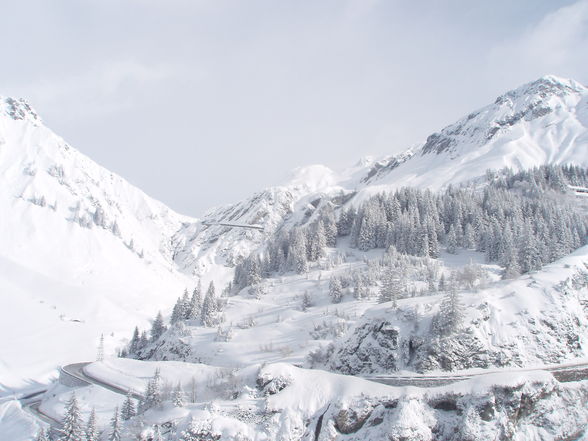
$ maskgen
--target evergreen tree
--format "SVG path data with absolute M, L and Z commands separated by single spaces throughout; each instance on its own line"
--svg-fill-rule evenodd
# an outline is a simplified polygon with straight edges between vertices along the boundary
M 138 327 L 135 327 L 133 335 L 129 344 L 129 353 L 130 355 L 134 355 L 137 353 L 140 348 L 140 340 L 139 331 Z
M 289 268 L 300 274 L 304 273 L 308 271 L 307 252 L 307 247 L 305 235 L 299 227 L 292 230 L 290 237 L 290 241 L 287 258 L 288 262 L 287 264 Z
M 139 345 L 138 349 L 140 350 L 146 347 L 149 342 L 149 337 L 148 339 L 147 331 L 143 330 L 145 331 L 142 331 L 139 341 Z
M 468 249 L 476 249 L 475 233 L 471 223 L 467 223 L 465 228 L 464 231 L 464 247 Z
M 503 278 L 506 279 L 514 278 L 520 275 L 520 267 L 518 263 L 518 256 L 516 250 L 514 240 L 511 232 L 511 228 L 506 227 L 504 233 L 502 237 L 503 242 L 502 249 L 502 259 L 501 263 L 504 268 Z
M 395 307 L 397 306 L 397 300 L 402 296 L 403 292 L 403 286 L 400 275 L 392 268 L 388 268 L 382 281 L 382 285 L 380 290 L 379 301 L 380 303 L 388 302 L 392 302 L 392 306 Z
M 161 387 L 160 383 L 161 377 L 159 368 L 157 368 L 152 378 L 148 381 L 145 393 L 142 401 L 140 407 L 141 412 L 144 412 L 149 409 L 158 406 L 162 403 Z
M 347 236 L 351 234 L 352 226 L 354 222 L 356 215 L 355 209 L 353 207 L 349 207 L 346 209 L 342 209 L 337 222 L 337 232 L 338 236 Z
M 192 296 L 190 302 L 190 309 L 189 313 L 190 319 L 197 319 L 200 317 L 202 305 L 201 284 L 201 280 L 199 280 L 193 291 Z
M 63 419 L 61 433 L 62 431 L 61 441 L 83 441 L 84 435 L 84 431 L 82 425 L 82 420 L 80 410 L 75 392 L 73 392 L 65 407 L 65 414 Z
M 187 288 L 184 291 L 181 302 L 182 304 L 183 313 L 182 320 L 185 320 L 190 319 L 190 297 Z
M 329 282 L 329 294 L 331 298 L 332 303 L 341 303 L 343 296 L 343 290 L 342 286 L 341 281 L 338 276 L 332 276 Z
M 92 408 L 86 427 L 85 436 L 86 434 L 85 441 L 99 441 L 99 433 L 97 425 L 95 408 Z
M 208 327 L 212 327 L 216 325 L 218 320 L 218 314 L 219 310 L 215 292 L 215 287 L 213 282 L 211 281 L 204 299 L 201 312 L 203 325 Z
M 331 247 L 336 247 L 336 240 L 338 232 L 338 229 L 333 210 L 330 204 L 323 212 L 321 217 L 324 227 L 325 236 L 326 242 L 326 246 Z
M 183 393 L 180 382 L 178 382 L 172 393 L 172 402 L 175 407 L 183 407 L 184 404 L 183 399 Z
M 322 219 L 319 220 L 315 225 L 311 234 L 311 238 L 308 242 L 310 248 L 308 257 L 310 261 L 315 261 L 324 255 L 326 246 L 326 238 L 324 225 Z
M 455 225 L 451 225 L 446 241 L 447 241 L 447 252 L 451 254 L 456 254 L 457 252 L 457 237 L 456 230 L 454 226 Z
M 114 413 L 111 422 L 111 429 L 110 434 L 108 438 L 109 441 L 121 441 L 122 436 L 121 429 L 121 424 L 118 407 L 115 407 Z
M 136 415 L 136 410 L 134 400 L 133 400 L 131 391 L 129 390 L 127 393 L 125 400 L 123 403 L 121 410 L 121 417 L 124 421 L 128 420 Z
M 178 297 L 176 302 L 173 308 L 172 313 L 170 319 L 170 324 L 172 325 L 179 322 L 183 320 L 185 315 L 185 306 L 183 300 L 182 302 L 182 298 Z
M 464 308 L 462 304 L 454 282 L 452 286 L 443 299 L 441 303 L 439 312 L 435 318 L 434 323 L 434 331 L 440 335 L 449 335 L 457 331 L 460 327 L 463 321 L 464 315 Z
M 156 341 L 166 330 L 161 312 L 160 310 L 157 315 L 152 324 L 151 333 L 151 339 L 152 341 Z

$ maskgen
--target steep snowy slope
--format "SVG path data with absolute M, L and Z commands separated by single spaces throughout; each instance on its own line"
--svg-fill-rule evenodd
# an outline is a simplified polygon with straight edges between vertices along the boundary
M 447 185 L 463 182 L 483 175 L 485 170 L 509 167 L 518 170 L 549 163 L 571 163 L 584 166 L 588 165 L 588 88 L 575 81 L 549 75 L 501 95 L 495 102 L 470 114 L 442 130 L 429 136 L 423 145 L 395 157 L 385 159 L 374 165 L 363 181 L 375 190 L 385 187 L 416 186 L 437 189 Z
M 173 212 L 160 203 L 151 199 L 119 177 L 105 170 L 69 146 L 42 123 L 33 110 L 24 101 L 0 98 L 0 243 L 0 310 L 4 312 L 0 325 L 0 384 L 15 384 L 19 379 L 44 375 L 62 361 L 95 357 L 95 343 L 102 332 L 107 336 L 107 344 L 122 331 L 126 332 L 137 321 L 143 322 L 170 301 L 189 282 L 173 267 L 171 237 L 187 219 Z

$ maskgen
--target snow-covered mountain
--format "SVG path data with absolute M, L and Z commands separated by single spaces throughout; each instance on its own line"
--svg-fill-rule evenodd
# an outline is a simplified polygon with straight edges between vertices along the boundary
M 588 164 L 588 89 L 576 81 L 548 75 L 501 95 L 491 104 L 471 113 L 458 121 L 429 136 L 421 146 L 375 163 L 362 181 L 371 187 L 390 186 L 414 186 L 435 189 L 473 179 L 483 175 L 486 170 L 510 167 L 516 170 L 525 169 L 544 164 L 572 163 L 584 166 Z
M 16 342 L 2 342 L 0 364 L 4 384 L 48 372 L 57 363 L 80 358 L 91 358 L 95 349 L 87 344 L 98 339 L 100 333 L 115 334 L 106 341 L 113 348 L 134 324 L 144 324 L 159 308 L 169 308 L 173 298 L 200 277 L 204 285 L 214 278 L 220 288 L 232 278 L 233 265 L 262 245 L 274 231 L 310 221 L 318 207 L 327 201 L 339 206 L 351 201 L 356 204 L 372 194 L 406 185 L 435 189 L 481 177 L 489 169 L 505 167 L 526 168 L 547 163 L 570 162 L 588 167 L 588 90 L 576 81 L 547 76 L 500 96 L 496 101 L 432 135 L 421 146 L 382 160 L 364 160 L 340 174 L 320 165 L 299 168 L 288 182 L 262 191 L 241 202 L 209 210 L 200 221 L 179 215 L 75 150 L 46 126 L 26 102 L 9 98 L 0 99 L 0 205 L 4 214 L 0 219 L 0 308 L 10 312 L 0 331 L 13 333 Z M 263 225 L 264 232 L 211 225 L 218 221 Z M 49 360 L 36 349 L 49 341 L 54 359 Z M 20 370 L 22 366 L 38 366 L 30 371 Z
M 4 312 L 0 332 L 5 336 L 0 343 L 0 383 L 10 384 L 28 376 L 35 378 L 54 369 L 56 364 L 80 357 L 94 357 L 93 343 L 101 336 L 128 330 L 134 321 L 143 322 L 170 301 L 189 282 L 174 266 L 171 237 L 183 224 L 195 221 L 179 215 L 75 150 L 46 126 L 26 102 L 9 98 L 0 99 L 0 228 L 0 309 Z
M 487 170 L 507 167 L 520 170 L 544 164 L 572 163 L 588 168 L 588 89 L 575 81 L 547 76 L 498 97 L 496 101 L 432 135 L 419 146 L 382 160 L 364 159 L 341 174 L 319 164 L 301 168 L 283 185 L 271 187 L 237 203 L 211 209 L 199 220 L 180 215 L 81 154 L 46 127 L 26 101 L 0 97 L 0 269 L 0 335 L 0 386 L 20 386 L 25 379 L 46 380 L 56 365 L 94 359 L 100 334 L 104 334 L 107 356 L 123 346 L 135 325 L 144 328 L 159 309 L 168 314 L 175 298 L 201 280 L 204 287 L 213 279 L 219 291 L 233 278 L 234 266 L 253 252 L 267 249 L 275 233 L 315 222 L 325 207 L 335 216 L 342 206 L 358 206 L 374 194 L 407 186 L 439 190 L 451 184 L 482 183 Z M 267 439 L 267 421 L 287 439 L 293 434 L 315 439 L 340 439 L 357 431 L 355 439 L 375 439 L 385 432 L 400 434 L 395 439 L 425 439 L 412 430 L 451 432 L 461 425 L 464 431 L 500 433 L 504 419 L 529 409 L 510 406 L 512 388 L 475 391 L 475 383 L 411 397 L 399 389 L 386 389 L 393 400 L 364 396 L 368 407 L 356 402 L 363 380 L 280 365 L 258 366 L 278 362 L 323 367 L 343 373 L 385 373 L 396 369 L 421 370 L 511 367 L 566 362 L 586 355 L 586 246 L 535 273 L 500 282 L 501 268 L 470 246 L 455 255 L 442 249 L 438 256 L 385 254 L 382 248 L 358 249 L 345 234 L 301 275 L 291 271 L 268 273 L 256 290 L 242 289 L 227 299 L 219 326 L 203 327 L 196 321 L 179 322 L 136 354 L 156 361 L 111 360 L 93 367 L 140 387 L 155 366 L 173 370 L 173 379 L 191 380 L 199 369 L 211 373 L 212 379 L 197 378 L 204 398 L 187 410 L 150 410 L 146 415 L 150 425 L 198 414 L 209 419 L 231 416 L 230 425 L 243 429 L 249 439 Z M 439 274 L 452 275 L 472 261 L 468 271 L 481 273 L 463 290 L 465 330 L 455 339 L 428 340 L 445 297 L 426 285 Z M 404 261 L 406 281 L 415 297 L 379 304 L 374 288 L 382 285 L 383 259 Z M 556 390 L 540 403 L 572 403 L 586 393 L 586 386 L 560 387 L 547 373 L 538 380 L 514 382 L 529 391 Z M 102 421 L 107 421 L 121 397 L 93 385 L 84 392 L 84 412 L 98 403 Z M 381 277 L 361 295 L 348 284 L 335 306 L 332 302 L 330 279 L 361 277 L 371 271 Z M 56 384 L 42 406 L 52 415 L 60 417 L 71 388 Z M 338 394 L 319 389 L 311 406 L 297 404 L 292 395 L 306 396 L 313 383 L 337 384 Z M 533 409 L 527 423 L 533 432 L 540 429 L 541 413 Z M 480 399 L 495 401 L 496 419 L 476 404 Z M 264 231 L 229 227 L 226 223 L 260 225 Z M 579 412 L 565 423 L 577 427 L 587 416 Z M 165 364 L 171 358 L 208 365 Z M 559 417 L 551 420 L 550 433 L 560 433 Z M 573 206 L 576 194 L 565 194 L 566 207 Z M 453 363 L 464 354 L 477 363 Z M 221 399 L 221 411 L 205 401 Z M 19 407 L 10 411 L 22 417 Z M 411 417 L 417 412 L 427 420 Z M 445 240 L 447 228 L 438 235 Z M 355 418 L 367 408 L 365 417 Z

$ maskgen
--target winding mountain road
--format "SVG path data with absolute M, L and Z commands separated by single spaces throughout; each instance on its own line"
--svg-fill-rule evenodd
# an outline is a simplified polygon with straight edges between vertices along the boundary
M 393 386 L 412 386 L 428 388 L 446 385 L 486 375 L 500 373 L 517 373 L 539 371 L 549 371 L 559 382 L 570 382 L 588 379 L 588 362 L 584 362 L 532 368 L 498 370 L 465 374 L 429 375 L 375 375 L 361 377 L 367 380 Z M 81 362 L 60 367 L 60 381 L 67 383 L 72 381 L 77 382 L 78 387 L 96 385 L 122 395 L 126 395 L 128 391 L 118 386 L 93 377 L 86 372 L 85 368 L 91 362 Z M 62 426 L 61 422 L 42 412 L 39 407 L 41 403 L 44 391 L 40 391 L 20 399 L 24 407 L 32 414 L 51 426 L 53 431 L 58 431 Z M 139 400 L 143 398 L 141 394 L 131 392 L 132 396 Z

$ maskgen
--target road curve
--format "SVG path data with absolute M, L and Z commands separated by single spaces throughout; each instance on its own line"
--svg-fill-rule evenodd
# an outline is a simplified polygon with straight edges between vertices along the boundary
M 82 362 L 64 366 L 60 368 L 61 372 L 89 385 L 93 384 L 104 388 L 121 395 L 127 395 L 129 391 L 128 390 L 112 384 L 105 382 L 90 375 L 85 371 L 85 367 L 92 363 L 90 362 Z M 131 396 L 136 399 L 141 400 L 144 396 L 134 391 L 131 391 Z

